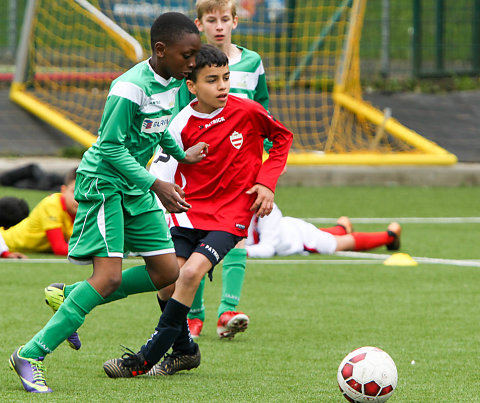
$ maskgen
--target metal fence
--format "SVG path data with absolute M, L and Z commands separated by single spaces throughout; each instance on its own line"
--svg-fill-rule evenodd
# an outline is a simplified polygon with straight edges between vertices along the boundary
M 361 66 L 362 78 L 367 80 L 382 76 L 388 78 L 402 78 L 470 74 L 480 74 L 480 0 L 368 0 L 361 43 Z M 19 39 L 26 0 L 0 0 L 0 72 L 12 72 L 15 56 L 16 46 Z

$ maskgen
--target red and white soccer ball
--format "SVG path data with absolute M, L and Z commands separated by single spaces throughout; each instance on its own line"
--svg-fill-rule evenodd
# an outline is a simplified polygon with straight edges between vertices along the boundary
M 338 384 L 343 395 L 350 403 L 360 402 L 375 402 L 382 403 L 387 401 L 392 395 L 397 385 L 397 371 L 395 363 L 387 353 L 379 348 L 366 346 L 355 350 L 351 352 L 344 358 L 339 367 L 337 375 Z

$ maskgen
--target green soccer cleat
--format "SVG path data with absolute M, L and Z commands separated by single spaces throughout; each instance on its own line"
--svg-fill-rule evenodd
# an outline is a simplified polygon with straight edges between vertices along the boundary
M 54 313 L 58 310 L 65 299 L 64 292 L 65 288 L 65 284 L 61 283 L 53 283 L 45 288 L 45 301 L 48 306 L 52 309 Z M 81 342 L 77 332 L 73 332 L 66 340 L 70 347 L 75 350 L 79 350 L 81 347 Z
M 53 283 L 46 287 L 44 291 L 45 291 L 45 301 L 48 306 L 52 309 L 54 313 L 58 310 L 63 302 L 64 302 L 65 298 L 64 294 L 65 284 L 61 283 Z

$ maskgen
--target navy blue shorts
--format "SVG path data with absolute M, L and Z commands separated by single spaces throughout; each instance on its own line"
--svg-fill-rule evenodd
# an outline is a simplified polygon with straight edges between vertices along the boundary
M 176 256 L 188 259 L 194 251 L 202 254 L 208 258 L 212 265 L 212 270 L 223 258 L 243 237 L 239 236 L 223 231 L 211 231 L 178 227 L 172 227 L 170 230 L 175 248 Z

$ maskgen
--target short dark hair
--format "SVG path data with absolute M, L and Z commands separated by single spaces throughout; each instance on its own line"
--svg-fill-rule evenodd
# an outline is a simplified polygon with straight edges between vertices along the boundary
M 5 196 L 7 197 L 0 198 L 0 227 L 4 227 L 6 229 L 13 226 L 17 224 L 24 219 L 29 216 L 29 207 L 26 201 L 22 199 L 15 197 Z
M 228 58 L 225 53 L 216 47 L 212 45 L 208 44 L 203 44 L 200 49 L 196 56 L 196 65 L 192 71 L 188 76 L 188 80 L 196 81 L 198 71 L 206 66 L 212 67 L 210 66 L 220 67 L 228 65 Z
M 161 14 L 153 23 L 150 30 L 150 37 L 152 52 L 154 49 L 155 43 L 162 42 L 168 45 L 178 40 L 188 33 L 200 35 L 199 31 L 195 23 L 184 14 L 176 12 L 166 12 L 168 13 Z

